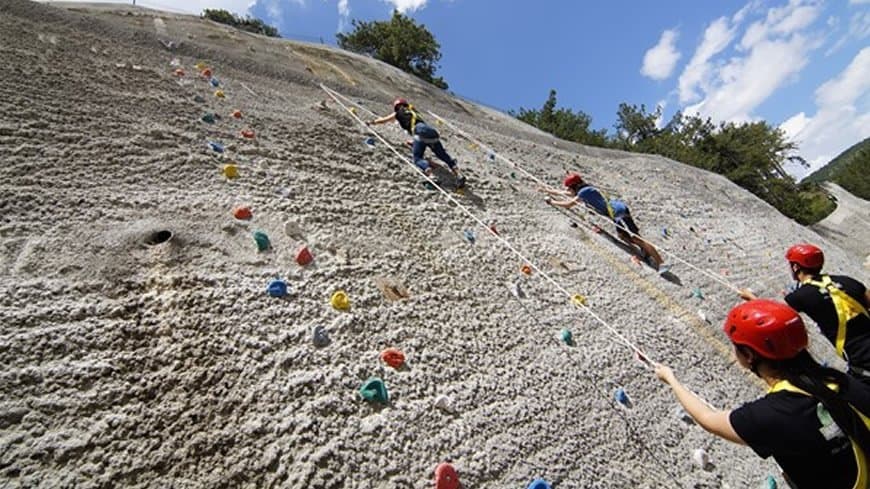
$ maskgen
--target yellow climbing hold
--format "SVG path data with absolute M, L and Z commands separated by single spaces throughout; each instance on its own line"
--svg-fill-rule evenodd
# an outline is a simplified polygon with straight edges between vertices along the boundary
M 222 173 L 226 178 L 231 179 L 237 178 L 239 175 L 238 171 L 238 167 L 234 164 L 225 164 L 222 169 Z
M 200 71 L 204 70 L 207 66 L 205 62 L 201 61 L 198 61 L 195 65 L 196 69 Z
M 575 305 L 582 306 L 586 306 L 587 304 L 587 300 L 585 296 L 578 294 L 574 294 L 576 295 L 573 295 L 571 300 Z
M 338 290 L 332 295 L 331 300 L 331 304 L 335 309 L 344 311 L 350 309 L 350 301 L 348 296 L 346 292 L 342 290 Z
M 351 107 L 349 110 L 351 113 L 355 115 L 357 112 L 355 107 Z
M 221 91 L 220 89 L 214 92 L 215 97 L 220 98 L 225 98 L 225 94 L 222 89 Z

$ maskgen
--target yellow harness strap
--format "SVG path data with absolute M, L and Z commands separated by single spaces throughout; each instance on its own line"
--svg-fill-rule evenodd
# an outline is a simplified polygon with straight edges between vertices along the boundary
M 608 195 L 600 189 L 598 189 L 604 200 L 606 205 L 608 214 L 611 219 L 615 219 L 615 212 L 614 212 L 610 203 L 610 200 Z
M 837 353 L 840 357 L 844 357 L 844 349 L 847 333 L 846 328 L 847 322 L 857 316 L 862 314 L 870 318 L 867 309 L 851 296 L 836 286 L 828 275 L 822 275 L 821 281 L 817 281 L 809 279 L 802 283 L 816 286 L 822 294 L 827 293 L 831 296 L 838 318 L 838 327 L 835 345 Z
M 853 489 L 867 489 L 870 478 L 868 474 L 867 458 L 864 452 L 856 442 L 850 438 L 850 440 L 855 458 L 857 469 L 857 476 Z M 808 393 L 792 384 L 786 380 L 781 380 L 767 391 L 771 393 L 782 391 L 797 393 L 811 397 Z M 851 408 L 857 413 L 864 424 L 870 429 L 870 419 L 853 407 Z M 836 391 L 838 386 L 829 383 L 828 387 Z
M 414 128 L 416 124 L 417 120 L 417 114 L 415 110 L 413 110 L 413 106 L 412 107 L 409 103 L 407 110 L 411 113 L 410 130 L 410 131 L 413 135 Z

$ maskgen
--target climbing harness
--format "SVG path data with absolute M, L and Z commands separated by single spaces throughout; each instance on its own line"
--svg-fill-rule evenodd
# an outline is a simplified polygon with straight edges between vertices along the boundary
M 838 320 L 838 325 L 835 346 L 838 356 L 843 357 L 847 331 L 847 323 L 854 318 L 860 315 L 864 315 L 870 319 L 867 309 L 851 296 L 840 288 L 837 284 L 832 281 L 829 275 L 823 273 L 821 280 L 817 281 L 810 278 L 801 283 L 816 286 L 822 295 L 829 295 L 833 302 L 836 312 Z

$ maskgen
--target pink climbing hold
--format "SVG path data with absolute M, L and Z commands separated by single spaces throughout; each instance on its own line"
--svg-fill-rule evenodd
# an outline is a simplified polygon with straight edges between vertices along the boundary
M 450 464 L 445 462 L 438 465 L 435 470 L 435 485 L 436 489 L 460 489 L 461 485 L 456 471 Z
M 309 264 L 313 261 L 313 256 L 307 246 L 303 246 L 296 252 L 296 262 L 301 266 L 305 266 Z

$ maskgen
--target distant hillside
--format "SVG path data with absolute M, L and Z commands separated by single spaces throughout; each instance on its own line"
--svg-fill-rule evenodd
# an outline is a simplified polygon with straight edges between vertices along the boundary
M 807 177 L 804 181 L 820 183 L 826 181 L 835 182 L 853 194 L 866 200 L 870 200 L 870 137 L 849 148 L 823 167 Z

